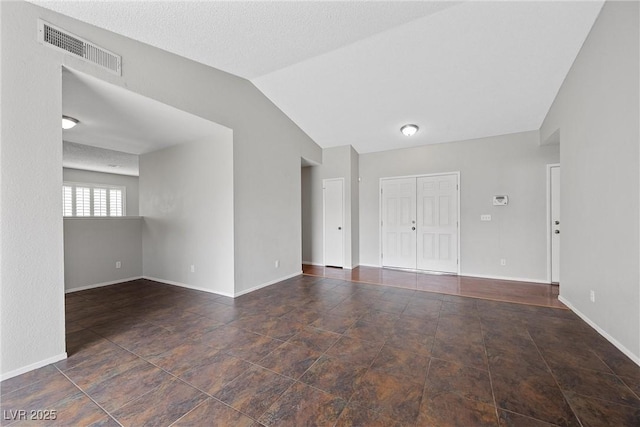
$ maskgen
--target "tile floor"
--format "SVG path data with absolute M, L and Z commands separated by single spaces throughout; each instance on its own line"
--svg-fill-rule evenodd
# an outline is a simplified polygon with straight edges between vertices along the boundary
M 15 411 L 56 411 L 56 419 L 47 424 L 66 426 L 441 426 L 640 426 L 640 368 L 568 310 L 500 302 L 309 276 L 300 276 L 234 299 L 142 280 L 66 295 L 68 360 L 1 382 L 2 425 L 28 425 Z

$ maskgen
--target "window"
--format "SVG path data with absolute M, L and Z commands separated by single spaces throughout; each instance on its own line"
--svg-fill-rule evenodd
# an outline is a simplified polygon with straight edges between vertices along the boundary
M 94 211 L 93 216 L 107 216 L 107 199 L 106 195 L 108 190 L 104 188 L 94 188 L 94 201 L 93 205 L 94 207 Z
M 91 184 L 64 182 L 62 189 L 63 212 L 63 216 L 93 217 L 124 216 L 126 215 L 125 205 L 126 193 L 125 187 L 96 184 Z
M 109 195 L 110 209 L 110 216 L 123 216 L 123 208 L 122 189 L 110 189 L 109 191 L 110 197 Z
M 72 187 L 67 185 L 63 185 L 63 216 L 73 216 L 73 204 Z

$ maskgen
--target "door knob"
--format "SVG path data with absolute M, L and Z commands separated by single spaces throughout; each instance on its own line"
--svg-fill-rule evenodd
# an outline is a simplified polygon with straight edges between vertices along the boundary
M 554 233 L 556 234 L 560 234 L 560 230 L 555 230 Z
M 412 230 L 415 231 L 416 229 L 415 225 L 413 228 L 412 226 Z
M 560 223 L 557 219 L 555 222 L 555 225 L 559 225 Z
M 338 230 L 341 230 L 342 228 L 343 227 L 338 227 Z

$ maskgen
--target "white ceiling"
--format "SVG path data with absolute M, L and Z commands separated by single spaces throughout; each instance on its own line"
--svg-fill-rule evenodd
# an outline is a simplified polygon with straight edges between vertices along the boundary
M 229 129 L 225 127 L 122 88 L 78 72 L 63 68 L 62 77 L 62 114 L 79 119 L 79 124 L 70 130 L 63 130 L 63 140 L 80 144 L 139 155 L 178 144 L 205 140 L 214 140 L 228 136 Z
M 32 2 L 86 22 L 249 79 L 254 78 L 349 44 L 420 17 L 454 6 L 456 2 L 385 1 L 379 2 L 344 1 L 125 1 L 33 1 Z
M 139 176 L 138 155 L 183 143 L 207 140 L 212 142 L 230 136 L 231 130 L 222 126 L 111 84 L 78 72 L 63 68 L 62 73 L 62 114 L 78 119 L 79 123 L 73 129 L 63 130 L 63 167 L 135 176 Z
M 351 144 L 361 153 L 538 129 L 602 6 L 603 1 L 497 2 L 397 2 L 335 1 L 259 2 L 192 2 L 186 1 L 72 2 L 35 2 L 70 16 L 249 79 L 322 147 Z M 411 138 L 402 137 L 399 127 L 408 122 L 419 124 L 421 131 Z

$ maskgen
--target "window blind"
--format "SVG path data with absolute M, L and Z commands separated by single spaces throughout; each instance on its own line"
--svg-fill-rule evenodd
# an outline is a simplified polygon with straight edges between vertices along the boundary
M 67 185 L 63 185 L 62 191 L 63 211 L 63 216 L 73 216 L 73 198 L 72 187 Z
M 122 216 L 126 215 L 125 204 L 126 196 L 126 188 L 99 184 L 95 184 L 64 182 L 62 187 L 63 209 L 63 216 L 97 217 L 118 216 Z

